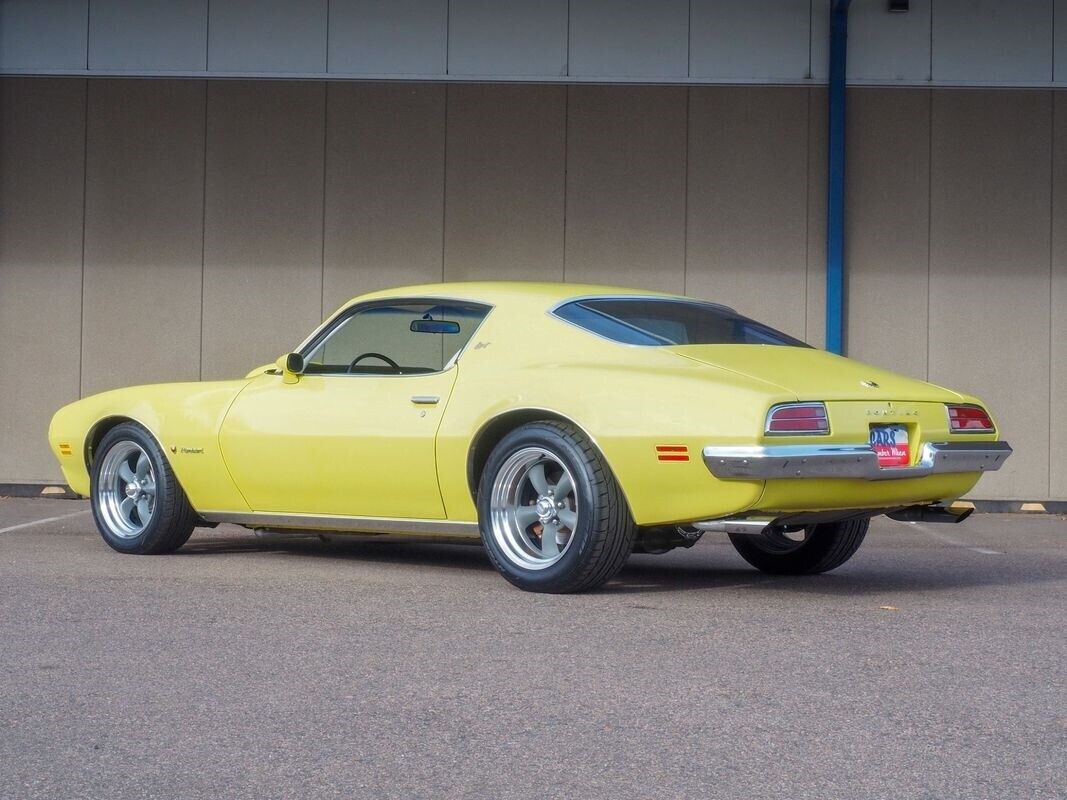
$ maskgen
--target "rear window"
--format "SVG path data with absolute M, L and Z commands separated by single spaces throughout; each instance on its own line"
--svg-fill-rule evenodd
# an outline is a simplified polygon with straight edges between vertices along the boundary
M 647 346 L 721 344 L 757 344 L 802 347 L 810 347 L 801 341 L 722 306 L 696 301 L 648 298 L 596 298 L 579 300 L 564 304 L 554 311 L 555 315 L 590 332 L 620 343 Z

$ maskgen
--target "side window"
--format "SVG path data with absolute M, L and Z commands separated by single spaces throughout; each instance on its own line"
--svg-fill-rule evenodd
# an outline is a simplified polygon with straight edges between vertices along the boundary
M 351 374 L 394 375 L 421 374 L 441 371 L 466 343 L 487 313 L 488 308 L 473 304 L 424 302 L 418 303 L 377 304 L 360 309 L 344 317 L 318 340 L 312 343 L 305 358 L 307 374 Z

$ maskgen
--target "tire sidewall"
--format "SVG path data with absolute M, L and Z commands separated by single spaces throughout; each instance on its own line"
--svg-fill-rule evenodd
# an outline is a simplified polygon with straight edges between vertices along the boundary
M 477 506 L 482 541 L 494 564 L 507 580 L 525 589 L 549 591 L 568 582 L 571 578 L 582 570 L 588 557 L 594 533 L 599 522 L 597 496 L 593 482 L 592 470 L 579 448 L 558 430 L 532 422 L 509 433 L 496 445 L 485 465 L 479 483 Z M 575 494 L 579 509 L 577 527 L 573 534 L 574 540 L 556 563 L 539 570 L 525 569 L 511 561 L 497 542 L 491 528 L 491 490 L 496 476 L 504 462 L 512 453 L 525 447 L 538 447 L 549 452 L 566 466 L 573 478 Z
M 150 549 L 159 540 L 166 516 L 165 499 L 170 496 L 169 475 L 162 452 L 155 440 L 143 427 L 134 423 L 123 423 L 108 431 L 95 450 L 91 472 L 90 493 L 92 511 L 97 527 L 106 543 L 115 550 L 126 553 L 143 553 Z M 125 441 L 130 441 L 139 445 L 146 453 L 151 461 L 156 481 L 156 503 L 150 522 L 142 532 L 134 537 L 125 538 L 114 535 L 99 509 L 99 472 L 105 456 L 114 446 Z

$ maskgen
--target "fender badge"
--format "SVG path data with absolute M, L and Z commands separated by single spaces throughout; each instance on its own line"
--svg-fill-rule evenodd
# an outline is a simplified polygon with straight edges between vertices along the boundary
M 171 445 L 170 450 L 172 453 L 176 453 L 177 452 L 177 448 L 176 446 L 172 446 Z
M 877 382 L 870 380 L 863 380 L 859 382 L 863 386 L 867 388 L 880 388 L 880 386 Z

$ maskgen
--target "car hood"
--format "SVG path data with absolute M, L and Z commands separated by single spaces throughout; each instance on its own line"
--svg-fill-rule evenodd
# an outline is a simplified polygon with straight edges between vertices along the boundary
M 820 350 L 800 347 L 742 344 L 672 346 L 664 348 L 682 357 L 773 384 L 803 400 L 890 400 L 914 402 L 954 402 L 962 399 L 960 395 L 941 387 Z

